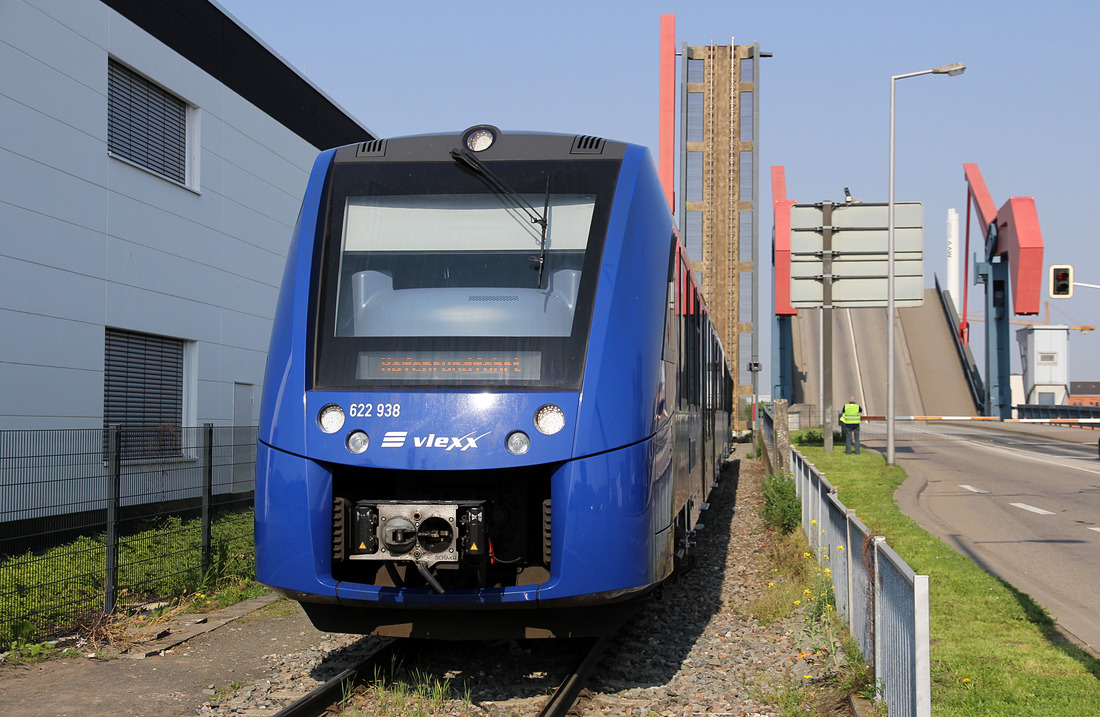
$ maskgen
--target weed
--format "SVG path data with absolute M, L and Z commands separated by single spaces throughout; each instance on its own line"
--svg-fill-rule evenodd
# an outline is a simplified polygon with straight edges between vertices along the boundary
M 72 648 L 59 649 L 53 642 L 42 642 L 34 643 L 22 642 L 17 640 L 12 643 L 10 651 L 3 656 L 3 661 L 13 664 L 35 664 L 53 658 L 66 658 L 83 657 L 82 653 Z
M 394 658 L 388 672 L 376 667 L 370 686 L 358 696 L 358 700 L 357 708 L 365 709 L 367 714 L 372 714 L 380 717 L 406 715 L 433 715 L 447 712 L 443 703 L 458 699 L 465 705 L 471 704 L 472 690 L 464 684 L 461 695 L 457 695 L 449 677 L 440 678 L 416 668 L 406 672 L 400 662 Z
M 765 476 L 762 486 L 765 502 L 761 510 L 761 516 L 769 528 L 781 533 L 788 534 L 794 531 L 800 524 L 802 511 L 793 480 L 784 476 L 776 475 Z
M 218 689 L 215 694 L 211 696 L 211 701 L 218 703 L 224 702 L 226 700 L 235 692 L 243 687 L 243 682 L 235 681 L 224 687 Z

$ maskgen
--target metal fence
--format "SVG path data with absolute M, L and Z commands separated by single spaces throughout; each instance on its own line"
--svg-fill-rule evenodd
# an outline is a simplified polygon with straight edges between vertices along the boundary
M 837 490 L 797 450 L 791 449 L 791 470 L 802 505 L 802 524 L 811 548 L 829 569 L 833 580 L 837 611 L 846 621 L 866 660 L 875 666 L 876 698 L 885 702 L 891 717 L 928 717 L 931 713 L 929 606 L 928 577 L 916 574 L 886 543 L 884 538 L 872 534 L 851 509 L 846 508 L 837 497 Z
M 257 428 L 205 426 L 194 428 L 162 427 L 135 429 L 0 431 L 0 645 L 49 637 L 125 605 L 191 590 L 223 571 L 252 570 L 252 515 Z
M 1015 405 L 1019 419 L 1038 419 L 1055 421 L 1059 419 L 1078 421 L 1100 421 L 1100 406 L 1073 404 L 1051 405 L 1027 404 Z

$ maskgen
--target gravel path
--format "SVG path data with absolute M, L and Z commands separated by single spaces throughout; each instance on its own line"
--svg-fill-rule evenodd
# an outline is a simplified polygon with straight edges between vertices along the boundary
M 576 711 L 581 714 L 650 716 L 720 714 L 742 717 L 778 716 L 781 712 L 768 702 L 772 687 L 817 677 L 822 669 L 805 658 L 804 624 L 799 614 L 765 627 L 750 617 L 747 608 L 768 583 L 756 555 L 766 540 L 760 519 L 762 466 L 759 461 L 741 459 L 739 472 L 719 484 L 697 537 L 699 565 L 641 609 L 603 659 Z M 316 632 L 296 604 L 281 601 L 143 659 L 56 660 L 32 666 L 0 665 L 0 714 L 41 715 L 142 715 L 146 717 L 201 715 L 252 717 L 270 715 L 339 672 L 378 643 L 379 638 Z M 435 700 L 418 714 L 506 717 L 536 713 L 569 661 L 565 648 L 549 640 L 488 645 L 481 643 L 433 643 L 430 659 L 418 659 L 415 667 L 434 680 L 447 679 L 463 699 Z M 408 714 L 369 700 L 355 705 L 361 714 Z

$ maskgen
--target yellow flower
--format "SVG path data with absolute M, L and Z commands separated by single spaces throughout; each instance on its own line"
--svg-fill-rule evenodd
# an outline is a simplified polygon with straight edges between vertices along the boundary
M 970 679 L 968 678 L 963 678 L 963 683 L 969 683 L 970 681 Z
M 801 603 L 801 601 L 799 600 L 795 600 L 794 603 L 795 606 L 799 606 Z
M 769 582 L 768 585 L 768 587 L 774 587 L 775 585 L 775 583 L 773 582 Z
M 808 595 L 812 594 L 812 591 L 808 588 L 804 590 L 804 594 Z
M 812 525 L 816 525 L 818 521 L 815 519 L 814 519 L 810 521 Z
M 812 555 L 808 552 L 804 552 L 803 555 L 804 558 L 808 558 Z
M 843 551 L 844 551 L 844 546 L 842 545 L 838 545 L 838 550 Z
M 824 574 L 825 573 L 829 573 L 831 572 L 830 568 L 827 567 L 823 569 Z

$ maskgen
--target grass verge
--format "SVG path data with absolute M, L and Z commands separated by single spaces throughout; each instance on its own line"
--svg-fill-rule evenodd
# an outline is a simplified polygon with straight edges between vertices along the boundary
M 1100 701 L 1100 660 L 1060 637 L 1050 616 L 1027 595 L 991 575 L 900 512 L 892 496 L 907 476 L 900 467 L 886 465 L 883 456 L 865 451 L 862 455 L 826 454 L 821 447 L 802 444 L 797 449 L 824 474 L 838 490 L 840 500 L 877 534 L 885 536 L 889 544 L 918 574 L 929 575 L 930 607 L 932 707 L 936 717 L 972 716 L 991 717 L 1026 715 L 1055 717 L 1097 714 Z
M 763 485 L 765 503 L 760 513 L 768 530 L 761 553 L 762 567 L 769 581 L 749 608 L 750 614 L 761 623 L 770 624 L 797 613 L 804 621 L 800 640 L 802 647 L 797 659 L 811 672 L 792 682 L 768 685 L 759 696 L 774 705 L 783 717 L 833 717 L 851 714 L 848 705 L 849 696 L 856 695 L 871 700 L 874 690 L 874 668 L 865 663 L 857 644 L 836 614 L 830 569 L 819 563 L 810 551 L 804 534 L 799 528 L 801 511 L 792 480 L 779 476 L 767 476 Z

